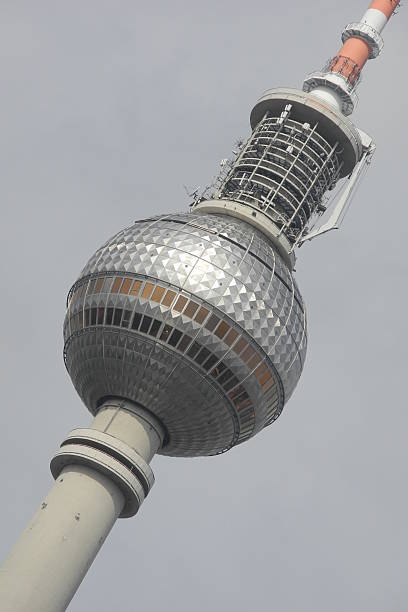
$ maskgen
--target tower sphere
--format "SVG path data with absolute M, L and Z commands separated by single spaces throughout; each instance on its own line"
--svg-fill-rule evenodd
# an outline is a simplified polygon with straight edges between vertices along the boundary
M 319 71 L 311 73 L 303 82 L 303 90 L 280 88 L 266 90 L 251 112 L 251 135 L 235 142 L 232 159 L 222 159 L 218 174 L 206 189 L 193 191 L 190 214 L 168 214 L 140 220 L 116 234 L 92 256 L 69 292 L 64 327 L 64 360 L 76 390 L 94 417 L 90 427 L 71 430 L 53 457 L 50 466 L 56 482 L 0 571 L 1 612 L 51 612 L 65 610 L 116 520 L 135 515 L 153 486 L 154 478 L 150 463 L 156 453 L 173 456 L 202 456 L 222 453 L 252 437 L 278 417 L 300 378 L 305 358 L 307 341 L 305 308 L 292 274 L 297 246 L 340 227 L 358 183 L 376 151 L 373 139 L 348 119 L 357 101 L 356 89 L 365 63 L 379 54 L 383 46 L 382 31 L 401 0 L 373 0 L 359 23 L 351 23 L 343 30 L 341 50 Z
M 96 414 L 101 403 L 108 397 L 122 397 L 141 405 L 160 420 L 167 434 L 160 453 L 174 456 L 194 456 L 218 454 L 248 439 L 276 419 L 295 388 L 301 373 L 306 353 L 306 321 L 303 301 L 289 268 L 267 238 L 261 232 L 244 222 L 226 215 L 185 213 L 159 216 L 139 221 L 115 235 L 94 254 L 69 292 L 64 331 L 66 366 L 76 389 L 91 413 Z

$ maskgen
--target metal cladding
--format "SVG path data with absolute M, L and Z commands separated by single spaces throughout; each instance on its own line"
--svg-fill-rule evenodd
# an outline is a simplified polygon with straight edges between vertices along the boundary
M 66 366 L 79 395 L 94 415 L 106 397 L 123 397 L 143 406 L 161 422 L 168 435 L 159 453 L 176 456 L 212 455 L 223 452 L 251 437 L 278 417 L 297 384 L 303 367 L 306 350 L 306 318 L 303 302 L 291 273 L 284 261 L 262 233 L 243 222 L 228 216 L 189 213 L 161 216 L 139 221 L 117 234 L 95 253 L 70 291 L 64 329 Z

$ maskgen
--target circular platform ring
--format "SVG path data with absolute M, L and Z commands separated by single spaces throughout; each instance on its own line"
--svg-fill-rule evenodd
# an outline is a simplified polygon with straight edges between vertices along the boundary
M 144 491 L 138 477 L 120 462 L 99 450 L 79 444 L 63 444 L 59 450 L 50 461 L 50 470 L 56 480 L 64 468 L 73 465 L 82 465 L 92 468 L 110 478 L 118 487 L 124 495 L 125 503 L 119 518 L 126 518 L 136 514 L 145 497 Z
M 342 42 L 344 43 L 351 38 L 359 38 L 369 45 L 370 51 L 369 59 L 374 59 L 378 57 L 384 46 L 383 40 L 380 34 L 373 28 L 367 24 L 362 22 L 360 23 L 351 23 L 346 26 L 342 33 Z

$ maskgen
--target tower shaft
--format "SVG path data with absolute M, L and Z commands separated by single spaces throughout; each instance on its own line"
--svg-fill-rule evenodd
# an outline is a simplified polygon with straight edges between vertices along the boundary
M 69 466 L 64 469 L 49 493 L 22 534 L 2 567 L 0 575 L 0 599 L 3 612 L 61 612 L 66 609 L 124 506 L 124 497 L 118 486 L 107 477 L 93 469 L 83 466 Z
M 148 464 L 162 442 L 162 434 L 154 418 L 150 420 L 148 414 L 129 402 L 109 401 L 102 406 L 90 429 L 73 430 L 52 461 L 51 468 L 56 478 L 56 482 L 5 561 L 0 571 L 0 599 L 2 612 L 63 612 L 69 604 L 118 517 L 133 515 L 136 511 L 154 480 Z

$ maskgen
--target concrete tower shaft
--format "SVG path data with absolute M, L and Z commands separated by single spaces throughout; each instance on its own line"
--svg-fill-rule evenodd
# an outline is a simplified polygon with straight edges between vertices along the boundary
M 160 425 L 153 417 L 137 406 L 125 401 L 106 401 L 89 429 L 74 430 L 63 443 L 51 463 L 51 470 L 56 482 L 29 523 L 0 569 L 0 607 L 2 612 L 62 612 L 66 609 L 118 517 L 127 517 L 135 514 L 154 482 L 153 474 L 149 466 L 150 460 L 162 443 L 164 435 Z

